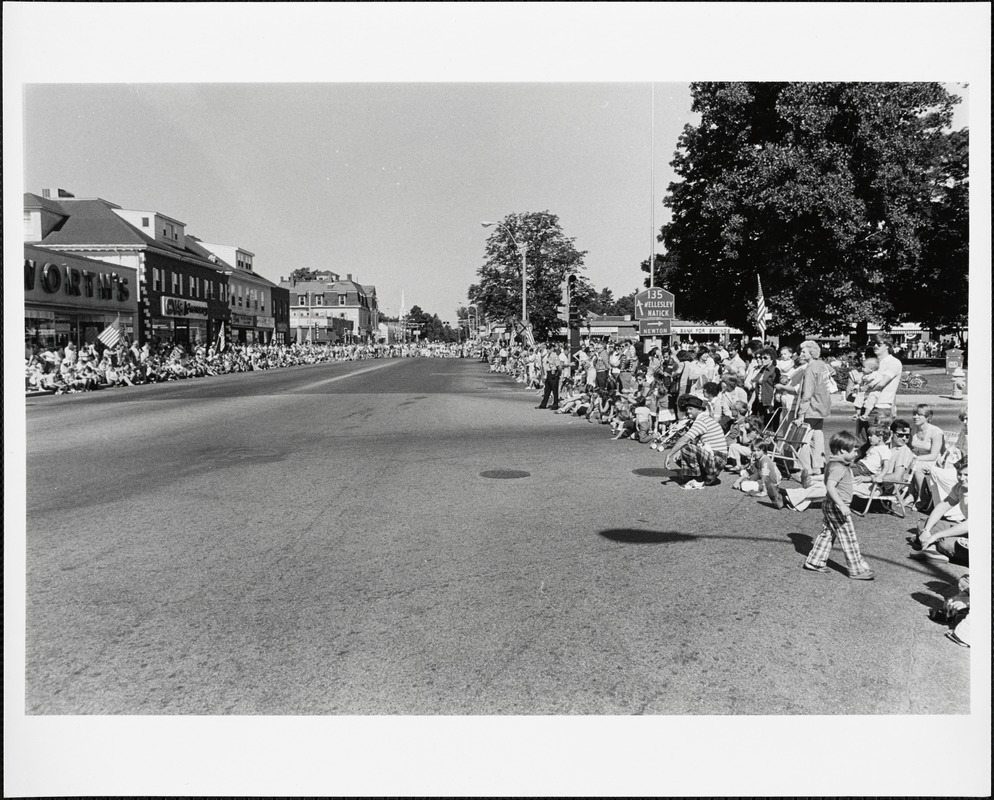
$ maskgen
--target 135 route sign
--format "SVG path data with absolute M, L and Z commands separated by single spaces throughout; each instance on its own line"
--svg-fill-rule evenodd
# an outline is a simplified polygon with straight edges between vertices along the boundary
M 635 298 L 635 320 L 672 320 L 674 316 L 675 298 L 672 293 L 660 287 L 653 287 L 637 294 Z

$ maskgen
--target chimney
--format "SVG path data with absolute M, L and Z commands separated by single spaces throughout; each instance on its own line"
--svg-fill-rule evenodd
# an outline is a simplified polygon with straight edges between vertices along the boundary
M 347 280 L 350 281 L 352 280 L 352 275 L 353 274 L 349 273 L 347 275 Z
M 60 198 L 74 198 L 74 195 L 66 190 L 59 188 L 42 188 L 42 197 L 47 199 Z

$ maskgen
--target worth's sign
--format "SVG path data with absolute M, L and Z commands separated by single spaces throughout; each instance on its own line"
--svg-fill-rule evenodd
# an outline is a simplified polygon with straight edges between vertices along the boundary
M 24 258 L 24 286 L 26 299 L 45 299 L 49 302 L 67 298 L 74 298 L 115 303 L 126 303 L 130 298 L 129 277 L 116 271 L 105 270 L 95 264 L 84 268 L 65 263 L 46 262 L 42 263 L 35 259 Z
M 24 302 L 38 305 L 57 306 L 115 313 L 138 311 L 138 296 L 131 291 L 137 282 L 137 273 L 133 268 L 69 257 L 59 257 L 59 261 L 51 261 L 52 254 L 26 249 L 32 256 L 36 253 L 41 257 L 31 258 L 26 255 L 24 259 Z

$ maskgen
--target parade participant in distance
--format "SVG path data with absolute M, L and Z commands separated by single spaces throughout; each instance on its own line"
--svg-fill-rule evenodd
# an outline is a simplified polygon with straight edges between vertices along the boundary
M 704 413 L 705 406 L 704 401 L 694 395 L 684 395 L 677 403 L 691 420 L 691 428 L 679 438 L 667 455 L 664 467 L 671 469 L 671 464 L 675 464 L 682 476 L 690 479 L 683 486 L 687 489 L 696 489 L 717 484 L 719 480 L 718 476 L 727 458 L 727 446 L 724 435 L 719 424 L 710 414 Z

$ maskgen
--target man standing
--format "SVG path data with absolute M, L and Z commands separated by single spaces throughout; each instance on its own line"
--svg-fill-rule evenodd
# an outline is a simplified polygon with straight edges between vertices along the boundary
M 876 343 L 874 347 L 874 351 L 879 361 L 878 377 L 869 388 L 870 391 L 880 391 L 880 396 L 877 401 L 876 407 L 889 413 L 892 417 L 896 417 L 896 396 L 900 383 L 903 367 L 902 362 L 892 354 L 893 344 L 893 339 L 889 334 L 881 332 L 876 335 Z
M 550 346 L 539 346 L 542 353 L 542 362 L 545 374 L 544 393 L 540 404 L 536 409 L 546 409 L 559 410 L 559 388 L 561 363 L 557 352 Z M 551 394 L 554 404 L 549 408 L 548 403 Z
M 823 422 L 831 413 L 831 396 L 829 388 L 829 381 L 834 374 L 834 370 L 822 360 L 820 347 L 815 341 L 807 340 L 800 344 L 800 359 L 804 367 L 798 394 L 798 417 L 811 427 L 812 433 L 810 451 L 810 472 L 822 472 L 825 462 Z

